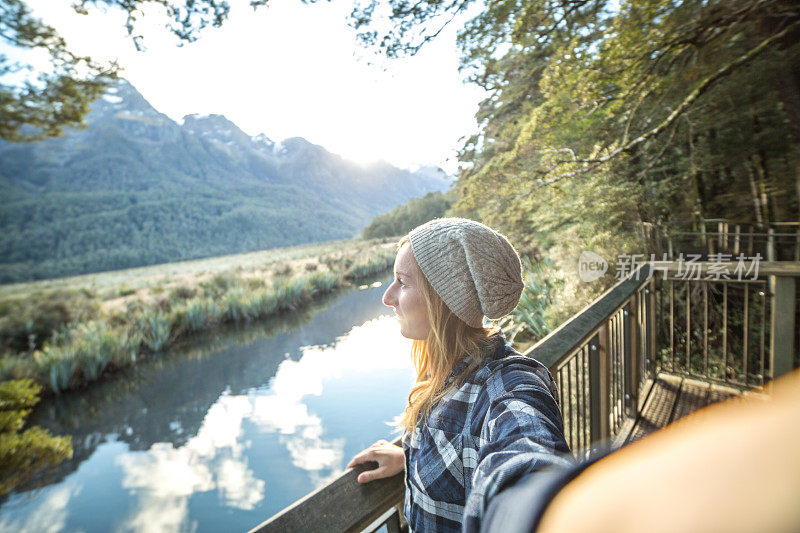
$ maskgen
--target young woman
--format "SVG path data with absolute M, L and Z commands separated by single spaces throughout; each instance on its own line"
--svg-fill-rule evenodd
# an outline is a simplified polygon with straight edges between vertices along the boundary
M 352 459 L 348 468 L 371 460 L 379 463 L 376 469 L 361 473 L 357 481 L 364 483 L 405 471 L 406 490 L 404 512 L 413 532 L 477 531 L 488 500 L 503 487 L 524 474 L 550 466 L 569 464 L 555 384 L 545 366 L 512 350 L 497 327 L 484 327 L 484 318 L 498 319 L 515 309 L 523 289 L 519 256 L 505 237 L 486 226 L 466 219 L 436 219 L 417 228 L 401 240 L 395 263 L 395 278 L 382 300 L 396 311 L 403 336 L 413 339 L 411 356 L 417 371 L 417 380 L 399 424 L 403 431 L 402 448 L 381 440 Z

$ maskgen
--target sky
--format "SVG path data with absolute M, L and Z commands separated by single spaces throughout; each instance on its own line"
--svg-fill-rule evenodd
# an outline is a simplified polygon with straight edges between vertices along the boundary
M 405 169 L 421 165 L 438 165 L 452 173 L 457 169 L 455 154 L 461 139 L 477 130 L 474 116 L 479 102 L 487 95 L 481 88 L 462 81 L 454 24 L 413 57 L 394 60 L 378 57 L 357 44 L 354 31 L 345 20 L 354 3 L 340 0 L 304 5 L 298 0 L 271 0 L 268 7 L 253 11 L 244 0 L 230 0 L 231 15 L 221 28 L 205 28 L 197 42 L 177 47 L 177 40 L 164 26 L 166 19 L 158 8 L 148 11 L 137 30 L 144 35 L 145 52 L 137 52 L 124 27 L 124 16 L 120 11 L 91 9 L 89 16 L 76 15 L 67 1 L 27 0 L 34 14 L 58 30 L 73 51 L 101 60 L 116 60 L 123 69 L 123 74 L 156 109 L 179 122 L 187 113 L 223 114 L 249 135 L 264 133 L 275 142 L 298 135 L 346 158 L 364 163 L 382 159 Z

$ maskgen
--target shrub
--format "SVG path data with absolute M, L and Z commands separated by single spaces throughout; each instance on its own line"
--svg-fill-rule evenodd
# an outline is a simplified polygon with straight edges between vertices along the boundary
M 293 271 L 292 266 L 286 263 L 275 266 L 273 270 L 273 274 L 278 277 L 285 277 L 291 275 Z
M 54 437 L 46 430 L 36 426 L 20 432 L 33 406 L 38 403 L 41 387 L 28 380 L 12 380 L 0 382 L 0 497 L 22 482 L 31 478 L 42 469 L 59 463 L 65 459 L 72 457 L 71 437 Z
M 31 351 L 42 346 L 56 330 L 75 320 L 94 316 L 94 306 L 90 304 L 82 294 L 76 293 L 57 292 L 45 295 L 33 295 L 24 300 L 12 300 L 0 303 L 0 350 L 11 350 L 16 352 Z
M 501 319 L 498 323 L 503 330 L 510 343 L 515 340 L 526 341 L 536 341 L 546 336 L 554 328 L 548 316 L 548 312 L 555 300 L 554 295 L 559 282 L 555 274 L 555 266 L 550 260 L 532 261 L 528 258 L 522 257 L 522 264 L 524 287 L 519 304 L 511 314 Z
M 195 296 L 198 290 L 194 287 L 186 286 L 181 285 L 170 290 L 169 297 L 170 301 L 174 302 L 178 302 L 189 299 Z

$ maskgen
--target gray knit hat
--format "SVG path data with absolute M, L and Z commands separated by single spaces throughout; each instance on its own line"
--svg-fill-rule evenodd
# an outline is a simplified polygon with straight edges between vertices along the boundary
M 492 319 L 497 319 L 511 312 L 518 304 L 523 288 L 520 259 L 517 253 L 506 237 L 486 226 L 472 220 L 457 218 L 435 219 L 412 230 L 409 235 L 412 250 L 423 274 L 435 291 L 454 314 L 471 327 L 481 327 L 484 315 Z

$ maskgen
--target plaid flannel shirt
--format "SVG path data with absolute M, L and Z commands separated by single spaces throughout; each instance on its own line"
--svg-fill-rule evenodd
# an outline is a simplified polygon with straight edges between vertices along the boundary
M 480 521 L 491 497 L 506 485 L 524 474 L 553 465 L 570 465 L 569 448 L 563 436 L 563 424 L 557 401 L 557 387 L 547 368 L 533 359 L 520 355 L 500 335 L 482 366 L 459 387 L 452 390 L 431 411 L 426 420 L 411 434 L 404 433 L 402 442 L 405 458 L 405 491 L 404 513 L 414 533 L 459 531 L 476 532 L 480 530 Z M 462 361 L 450 374 L 448 382 L 468 364 Z

